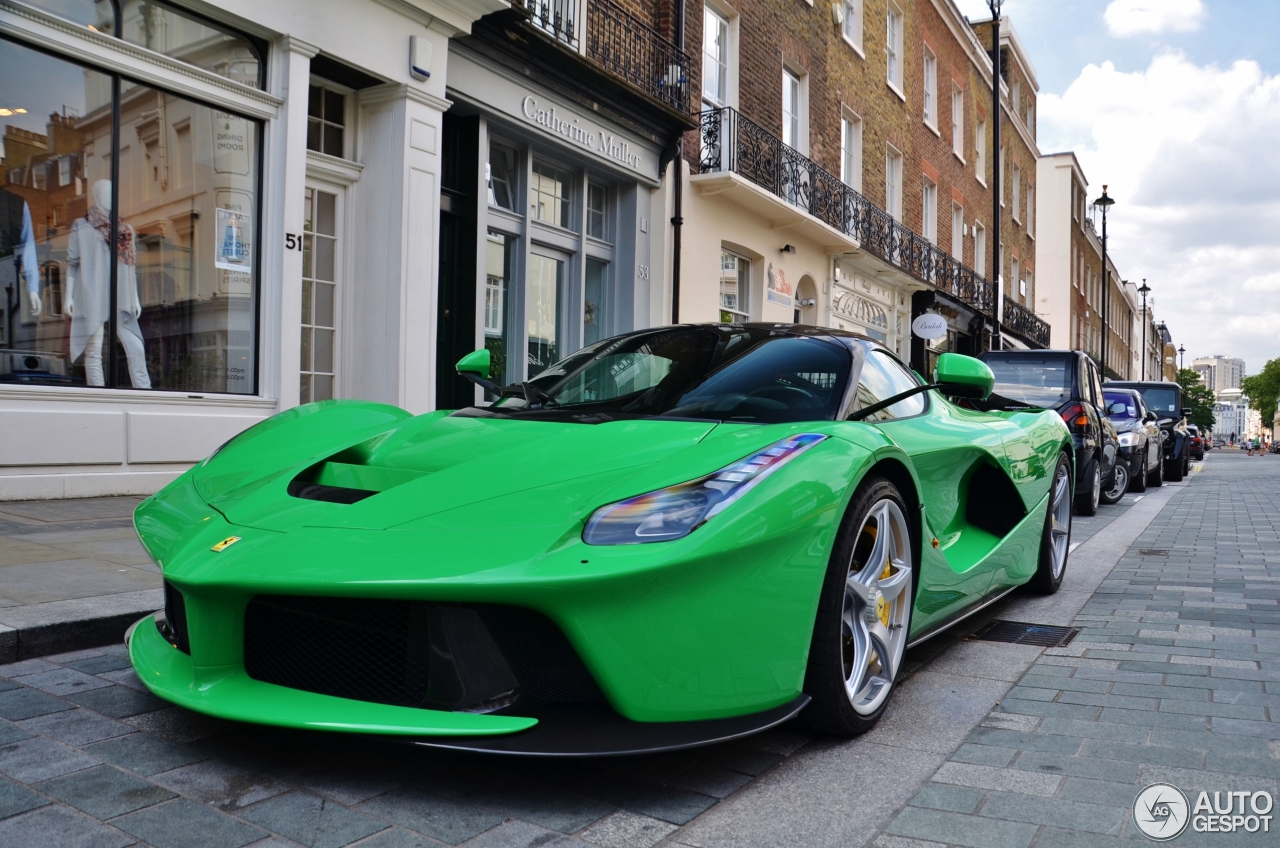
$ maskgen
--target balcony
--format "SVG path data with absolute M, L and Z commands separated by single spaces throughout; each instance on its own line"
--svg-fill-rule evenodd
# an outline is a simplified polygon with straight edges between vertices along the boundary
M 1028 308 L 1004 296 L 1003 329 L 1020 338 L 1034 348 L 1044 349 L 1050 346 L 1050 325 Z
M 689 98 L 687 73 L 692 61 L 688 55 L 650 26 L 611 0 L 515 0 L 514 5 L 530 13 L 529 23 L 562 45 L 596 63 L 643 94 L 687 115 Z
M 995 314 L 995 285 L 906 227 L 843 182 L 734 109 L 724 108 L 700 113 L 701 148 L 698 173 L 727 172 L 737 174 L 856 242 L 861 248 L 894 267 L 988 316 Z

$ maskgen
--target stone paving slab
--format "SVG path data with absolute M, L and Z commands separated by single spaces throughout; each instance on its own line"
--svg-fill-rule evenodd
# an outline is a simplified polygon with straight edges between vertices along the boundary
M 1071 623 L 1082 630 L 1070 647 L 1046 650 L 982 722 L 881 832 L 873 845 L 897 848 L 917 839 L 928 845 L 1010 846 L 1145 844 L 1147 840 L 1133 820 L 1133 801 L 1142 787 L 1159 782 L 1173 783 L 1194 802 L 1198 791 L 1261 790 L 1275 796 L 1280 787 L 1280 700 L 1280 655 L 1268 649 L 1280 631 L 1271 615 L 1277 595 L 1280 562 L 1261 562 L 1248 568 L 1237 567 L 1243 551 L 1280 541 L 1280 463 L 1213 456 L 1137 536 Z M 1196 833 L 1189 827 L 1175 842 L 1181 845 L 1275 845 L 1275 833 Z

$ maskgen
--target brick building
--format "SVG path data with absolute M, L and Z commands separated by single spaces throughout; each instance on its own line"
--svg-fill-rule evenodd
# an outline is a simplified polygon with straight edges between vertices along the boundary
M 927 348 L 975 353 L 987 347 L 998 310 L 991 250 L 991 59 L 952 0 L 844 0 L 810 6 L 785 0 L 708 0 L 688 7 L 687 48 L 702 55 L 693 62 L 691 88 L 701 94 L 700 130 L 685 138 L 681 188 L 682 248 L 679 275 L 679 320 L 796 320 L 846 328 L 876 336 L 922 371 L 930 366 L 923 343 L 912 352 L 911 319 L 926 309 L 947 316 L 949 331 Z M 1023 174 L 1034 173 L 1035 141 L 1025 129 L 1015 130 L 1007 102 L 1005 124 Z M 1001 334 L 1024 345 L 1048 342 L 1048 329 L 1026 308 L 1016 329 Z M 1034 238 L 1019 235 L 1012 243 L 1022 269 L 1034 269 Z M 1034 95 L 1034 77 L 1025 61 L 1013 70 L 1018 84 Z M 1011 312 L 1035 301 L 1010 285 Z

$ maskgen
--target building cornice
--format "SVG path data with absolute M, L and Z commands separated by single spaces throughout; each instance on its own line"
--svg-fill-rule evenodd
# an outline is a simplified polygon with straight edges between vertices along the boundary
M 362 90 L 359 94 L 361 105 L 371 105 L 405 99 L 424 105 L 442 112 L 447 111 L 453 106 L 452 102 L 405 83 L 390 83 Z

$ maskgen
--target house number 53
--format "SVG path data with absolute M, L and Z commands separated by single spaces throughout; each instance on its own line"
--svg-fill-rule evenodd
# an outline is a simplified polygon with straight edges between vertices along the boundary
M 650 279 L 650 267 L 646 264 L 641 264 L 637 266 L 637 275 L 639 280 L 646 280 Z

